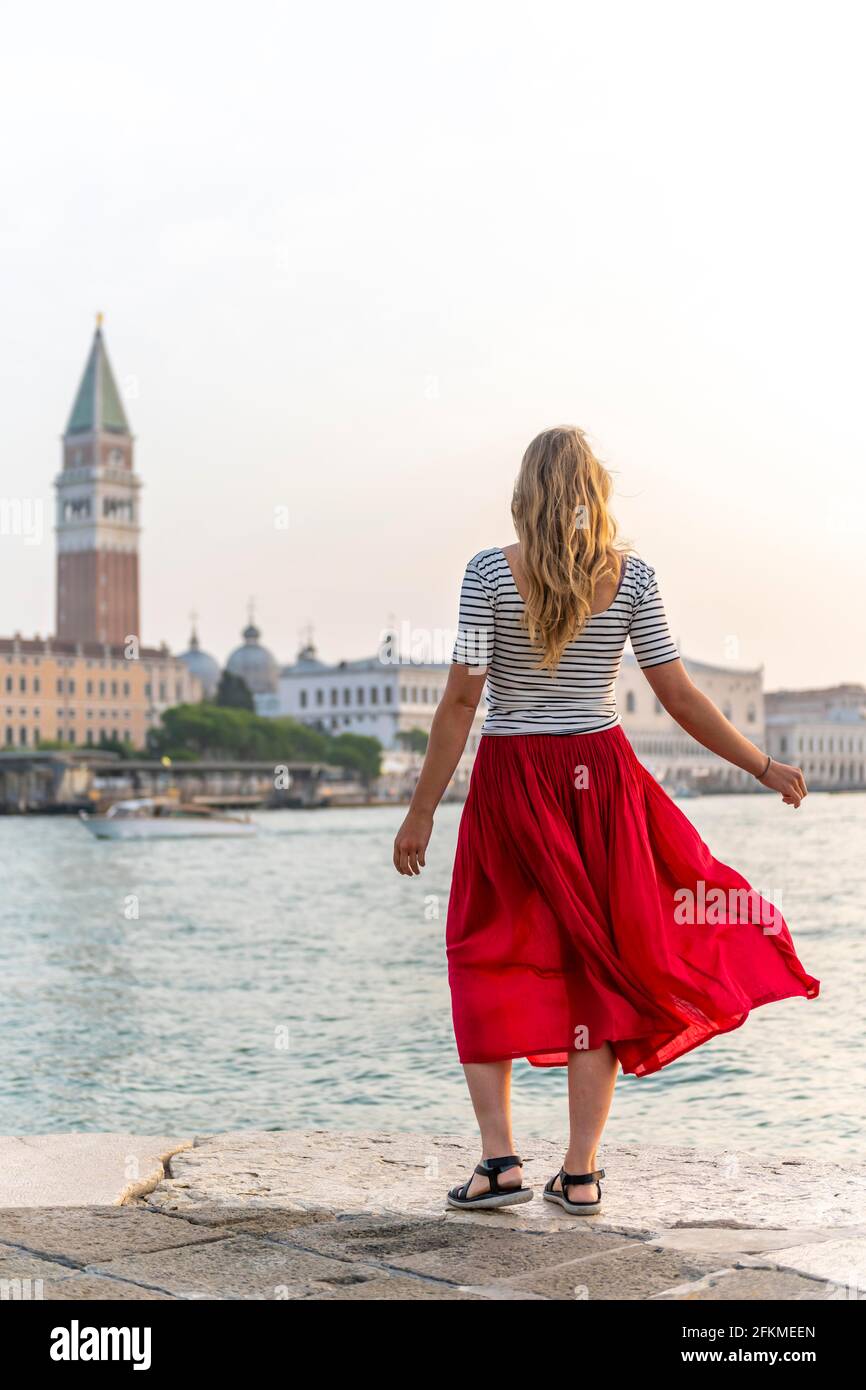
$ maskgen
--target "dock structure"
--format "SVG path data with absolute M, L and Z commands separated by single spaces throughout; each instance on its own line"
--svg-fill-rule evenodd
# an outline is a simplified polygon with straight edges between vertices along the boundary
M 132 797 L 177 795 L 186 802 L 225 807 L 314 807 L 328 804 L 334 790 L 348 786 L 343 770 L 322 762 L 202 761 L 179 761 L 166 765 L 159 760 L 124 759 L 112 753 L 57 751 L 17 751 L 0 752 L 0 814 L 24 814 L 34 812 L 71 812 L 92 808 L 94 804 Z

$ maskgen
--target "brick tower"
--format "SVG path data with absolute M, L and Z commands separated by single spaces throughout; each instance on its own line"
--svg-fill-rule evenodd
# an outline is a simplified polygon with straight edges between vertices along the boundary
M 140 482 L 133 470 L 133 440 L 108 358 L 99 315 L 89 357 L 64 435 L 62 469 L 55 482 L 57 497 L 57 555 L 56 634 L 59 639 L 120 645 L 130 636 L 140 637 L 138 547 Z

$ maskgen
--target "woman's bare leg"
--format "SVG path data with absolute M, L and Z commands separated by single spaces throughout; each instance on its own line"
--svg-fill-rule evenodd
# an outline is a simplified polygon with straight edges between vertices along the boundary
M 605 1043 L 600 1049 L 571 1051 L 568 1060 L 568 1081 L 570 1137 L 564 1165 L 567 1172 L 577 1174 L 588 1173 L 596 1169 L 597 1150 L 611 1105 L 618 1071 L 618 1062 L 610 1045 Z M 595 1184 L 568 1187 L 566 1197 L 574 1203 L 597 1201 L 598 1193 Z M 556 1189 L 561 1191 L 561 1185 L 557 1180 Z
M 464 1064 L 464 1071 L 481 1136 L 481 1158 L 489 1158 L 514 1154 L 510 1103 L 511 1059 L 488 1063 Z M 516 1167 L 499 1175 L 500 1187 L 520 1187 L 522 1182 L 522 1168 Z M 489 1180 L 476 1174 L 472 1179 L 468 1195 L 473 1196 L 489 1190 Z

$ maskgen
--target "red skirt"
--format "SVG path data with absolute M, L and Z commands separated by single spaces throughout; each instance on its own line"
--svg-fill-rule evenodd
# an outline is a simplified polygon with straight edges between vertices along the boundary
M 715 859 L 690 822 L 639 761 L 620 727 L 588 735 L 483 736 L 461 820 L 447 921 L 447 949 L 455 1036 L 462 1063 L 525 1057 L 536 1066 L 563 1065 L 570 1050 L 611 1044 L 625 1072 L 649 1075 L 712 1037 L 742 1025 L 753 1007 L 794 996 L 817 997 L 820 985 L 802 967 L 781 914 L 755 892 L 739 873 Z

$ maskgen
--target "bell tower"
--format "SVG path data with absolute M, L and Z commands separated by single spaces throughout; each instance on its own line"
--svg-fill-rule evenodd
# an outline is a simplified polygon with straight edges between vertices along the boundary
M 56 526 L 57 542 L 56 631 L 57 639 L 120 645 L 130 636 L 140 636 L 138 542 L 140 481 L 133 470 L 133 440 L 108 358 L 102 330 L 102 315 L 98 315 L 91 349 L 62 442 L 62 469 L 55 481 L 57 500 Z

